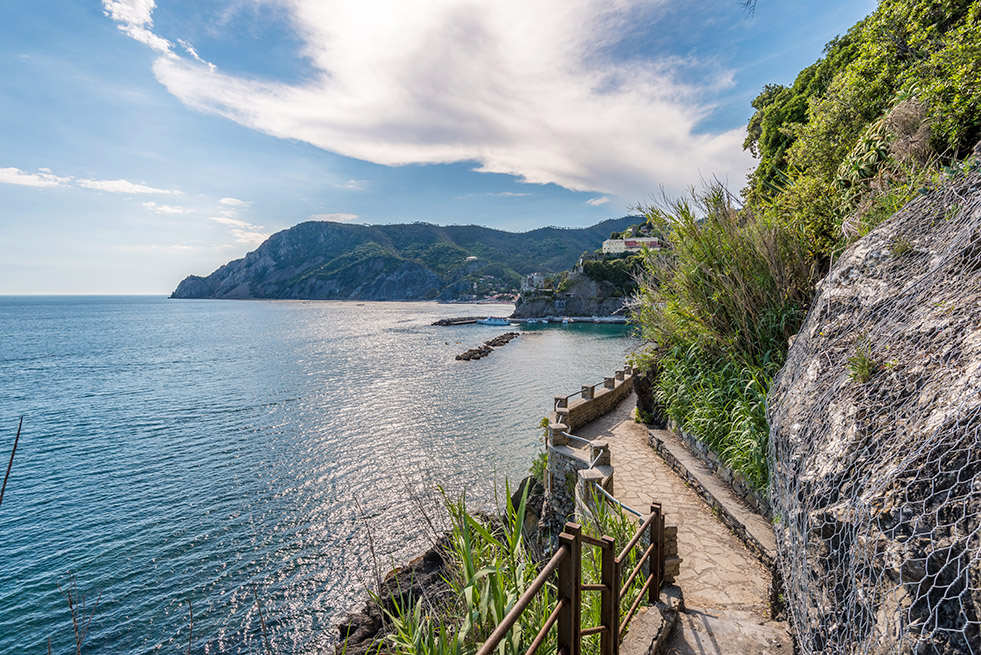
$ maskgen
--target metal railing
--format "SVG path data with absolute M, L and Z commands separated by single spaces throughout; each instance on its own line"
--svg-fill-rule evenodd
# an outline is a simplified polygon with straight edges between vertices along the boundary
M 641 513 L 629 506 L 616 499 L 600 485 L 594 482 L 593 483 L 594 488 L 603 495 L 608 502 L 638 517 L 644 517 Z
M 558 548 L 529 587 L 477 651 L 477 655 L 492 655 L 536 596 L 556 572 L 556 605 L 526 650 L 524 655 L 534 655 L 547 638 L 552 627 L 556 626 L 556 654 L 561 655 L 581 655 L 581 641 L 583 637 L 599 634 L 601 655 L 618 655 L 621 638 L 645 596 L 650 604 L 657 603 L 664 576 L 664 519 L 660 504 L 651 504 L 651 511 L 632 538 L 616 556 L 614 539 L 606 535 L 598 539 L 582 533 L 580 525 L 569 522 L 559 536 Z M 582 544 L 600 549 L 601 572 L 599 584 L 582 584 Z M 582 628 L 582 592 L 601 592 L 600 625 Z M 621 572 L 632 550 L 638 546 L 646 531 L 649 535 L 650 544 L 624 581 Z M 644 583 L 625 615 L 621 617 L 621 605 L 631 586 L 643 572 L 645 562 L 649 567 Z
M 563 435 L 571 440 L 575 440 L 583 443 L 588 446 L 592 444 L 590 440 L 574 435 L 568 432 L 562 432 Z

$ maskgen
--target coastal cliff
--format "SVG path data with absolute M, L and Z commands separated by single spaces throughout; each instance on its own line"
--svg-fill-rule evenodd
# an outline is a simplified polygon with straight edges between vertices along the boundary
M 593 280 L 584 275 L 575 275 L 559 290 L 537 290 L 523 293 L 516 302 L 512 318 L 540 318 L 552 316 L 608 316 L 616 314 L 623 309 L 627 299 L 611 283 Z
M 973 653 L 981 640 L 981 434 L 981 172 L 922 194 L 891 219 L 849 247 L 824 281 L 767 399 L 770 428 L 771 496 L 788 609 L 804 653 L 902 652 Z
M 243 258 L 225 264 L 206 277 L 192 275 L 182 280 L 171 298 L 421 300 L 449 300 L 517 290 L 522 276 L 535 271 L 550 273 L 571 268 L 582 252 L 598 248 L 610 232 L 636 222 L 636 217 L 622 217 L 579 229 L 543 228 L 520 234 L 474 226 L 440 226 L 425 224 L 364 226 L 323 221 L 306 222 L 275 234 Z

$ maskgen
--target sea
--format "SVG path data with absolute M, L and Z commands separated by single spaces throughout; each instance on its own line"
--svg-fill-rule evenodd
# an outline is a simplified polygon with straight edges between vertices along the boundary
M 443 498 L 465 498 L 470 508 L 488 510 L 501 505 L 543 447 L 539 422 L 551 409 L 553 399 L 610 376 L 640 344 L 628 327 L 586 324 L 514 327 L 521 335 L 480 361 L 457 361 L 454 356 L 508 329 L 498 326 L 432 327 L 436 319 L 465 315 L 509 315 L 514 307 L 387 302 L 170 300 L 162 297 L 0 297 L 0 471 L 5 471 L 20 417 L 24 425 L 0 510 L 0 654 L 75 653 L 74 623 L 86 630 L 82 653 L 265 653 L 263 625 L 274 653 L 333 652 L 338 620 L 362 603 L 376 576 L 420 554 L 444 524 Z

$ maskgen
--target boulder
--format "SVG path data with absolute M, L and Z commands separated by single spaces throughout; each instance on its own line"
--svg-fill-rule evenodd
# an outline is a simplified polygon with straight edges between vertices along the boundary
M 981 249 L 981 175 L 973 173 L 926 192 L 848 249 L 818 288 L 816 298 L 769 393 L 771 491 L 780 570 L 784 579 L 787 608 L 802 653 L 978 653 L 981 642 Z

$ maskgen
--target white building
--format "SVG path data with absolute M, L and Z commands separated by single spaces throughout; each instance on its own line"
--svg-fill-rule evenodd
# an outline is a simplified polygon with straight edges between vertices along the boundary
M 524 277 L 522 281 L 522 291 L 528 291 L 542 288 L 544 286 L 545 276 L 543 273 L 535 272 Z
M 608 239 L 603 242 L 602 251 L 605 254 L 618 254 L 626 252 L 639 252 L 642 248 L 657 249 L 661 247 L 658 237 L 637 237 L 625 239 Z

